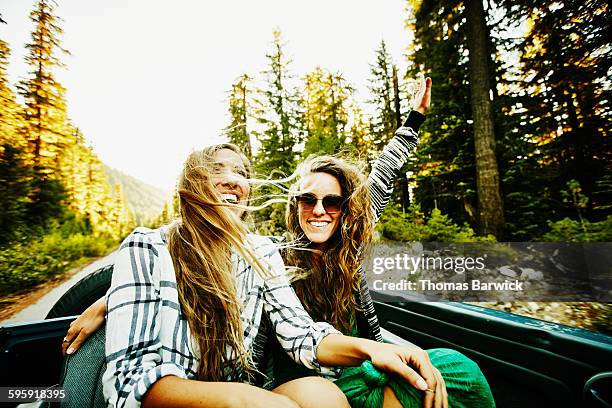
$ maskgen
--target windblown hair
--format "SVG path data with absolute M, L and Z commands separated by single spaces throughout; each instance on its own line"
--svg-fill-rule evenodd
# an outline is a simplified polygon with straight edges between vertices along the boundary
M 200 354 L 197 379 L 211 381 L 226 380 L 227 376 L 235 380 L 249 378 L 254 372 L 253 363 L 244 345 L 241 321 L 241 303 L 237 296 L 234 269 L 231 252 L 233 247 L 264 278 L 269 274 L 248 244 L 245 224 L 223 202 L 211 179 L 214 153 L 222 149 L 229 149 L 243 155 L 238 147 L 228 144 L 222 144 L 194 152 L 186 160 L 178 185 L 180 220 L 172 225 L 168 232 L 168 247 L 175 269 L 180 305 Z M 244 157 L 245 166 L 249 169 L 248 160 Z
M 306 247 L 313 247 L 305 236 L 299 224 L 299 211 L 296 196 L 300 189 L 301 180 L 306 176 L 313 173 L 326 173 L 336 178 L 340 185 L 345 202 L 341 211 L 340 225 L 335 234 L 328 240 L 319 260 L 315 261 L 316 251 L 309 251 L 295 247 L 286 249 L 286 263 L 300 268 L 307 272 L 304 279 L 298 280 L 292 284 L 305 308 L 316 320 L 326 321 L 344 333 L 349 334 L 354 323 L 355 312 L 361 310 L 355 295 L 359 291 L 360 279 L 359 267 L 362 261 L 362 252 L 372 239 L 373 229 L 373 216 L 371 210 L 371 200 L 366 178 L 360 166 L 333 156 L 319 156 L 310 158 L 298 166 L 296 171 L 298 180 L 292 187 L 286 211 L 286 222 L 290 238 L 298 242 L 303 242 Z

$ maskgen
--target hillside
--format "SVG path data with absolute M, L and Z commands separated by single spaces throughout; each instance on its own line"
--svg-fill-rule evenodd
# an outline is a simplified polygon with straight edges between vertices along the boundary
M 134 212 L 136 220 L 136 224 L 140 225 L 154 217 L 158 216 L 162 210 L 166 201 L 170 199 L 170 192 L 154 187 L 143 182 L 120 171 L 104 165 L 104 170 L 110 185 L 113 186 L 117 183 L 121 184 L 128 204 Z

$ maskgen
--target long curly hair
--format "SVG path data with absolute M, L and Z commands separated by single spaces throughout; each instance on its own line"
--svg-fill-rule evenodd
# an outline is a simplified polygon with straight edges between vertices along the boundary
M 298 245 L 293 245 L 286 249 L 286 262 L 305 271 L 304 278 L 293 282 L 293 287 L 307 311 L 317 320 L 326 321 L 344 333 L 349 334 L 354 324 L 355 312 L 361 310 L 355 295 L 359 291 L 360 279 L 359 270 L 364 249 L 372 241 L 373 229 L 373 215 L 371 211 L 371 200 L 367 180 L 364 175 L 363 166 L 332 156 L 310 157 L 296 168 L 297 181 L 291 188 L 286 213 L 286 223 L 290 239 L 305 246 L 306 250 Z M 321 252 L 315 250 L 307 239 L 299 223 L 299 211 L 296 196 L 300 189 L 301 180 L 306 176 L 314 173 L 326 173 L 336 178 L 340 185 L 345 202 L 341 211 L 340 226 Z
M 245 259 L 263 278 L 269 278 L 270 274 L 255 254 L 248 241 L 246 226 L 230 209 L 231 205 L 222 202 L 220 194 L 211 181 L 214 154 L 221 149 L 229 149 L 242 155 L 238 146 L 223 144 L 193 152 L 186 160 L 178 185 L 180 220 L 171 225 L 168 232 L 168 247 L 175 269 L 180 306 L 199 351 L 198 379 L 209 381 L 223 381 L 229 377 L 235 380 L 250 379 L 256 370 L 248 352 L 245 348 L 241 319 L 242 304 L 237 296 L 232 258 L 232 248 Z M 245 156 L 245 167 L 251 169 Z

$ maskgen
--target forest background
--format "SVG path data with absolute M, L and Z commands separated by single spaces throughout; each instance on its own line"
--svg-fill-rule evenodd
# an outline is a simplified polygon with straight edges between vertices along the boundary
M 420 132 L 421 140 L 397 183 L 394 199 L 378 225 L 379 239 L 447 242 L 483 240 L 585 242 L 612 241 L 610 146 L 612 56 L 610 7 L 606 1 L 510 1 L 408 0 L 405 5 L 407 47 L 401 61 L 391 56 L 383 39 L 376 50 L 362 50 L 372 55 L 367 95 L 361 99 L 349 77 L 321 66 L 299 77 L 292 71 L 290 45 L 278 30 L 273 31 L 264 72 L 246 72 L 227 85 L 227 140 L 242 147 L 254 164 L 258 177 L 289 175 L 300 161 L 311 154 L 339 153 L 358 157 L 371 164 L 408 113 L 414 78 L 420 73 L 433 78 L 432 107 Z M 9 82 L 9 45 L 0 38 L 0 294 L 9 303 L 14 295 L 44 282 L 87 258 L 108 253 L 137 225 L 157 226 L 177 216 L 176 198 L 161 204 L 159 193 L 106 167 L 68 114 L 65 89 L 57 79 L 57 69 L 63 69 L 62 21 L 55 13 L 57 4 L 52 0 L 36 0 L 30 15 L 34 29 L 26 46 L 29 74 L 17 83 Z M 492 306 L 511 311 L 590 328 L 610 332 L 612 309 L 604 304 L 521 304 L 511 302 Z M 281 234 L 284 230 L 284 206 L 280 204 L 255 213 L 252 225 L 261 234 Z

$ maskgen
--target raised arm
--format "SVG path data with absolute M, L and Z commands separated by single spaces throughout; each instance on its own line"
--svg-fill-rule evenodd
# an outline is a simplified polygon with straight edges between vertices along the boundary
M 369 178 L 370 188 L 372 199 L 372 210 L 375 222 L 379 219 L 393 192 L 394 183 L 407 159 L 409 154 L 416 148 L 418 141 L 418 129 L 425 119 L 425 115 L 429 108 L 431 97 L 431 78 L 421 78 L 418 83 L 417 90 L 413 103 L 413 109 L 409 114 L 403 126 L 397 129 L 394 136 L 385 147 L 380 155 L 374 163 Z

